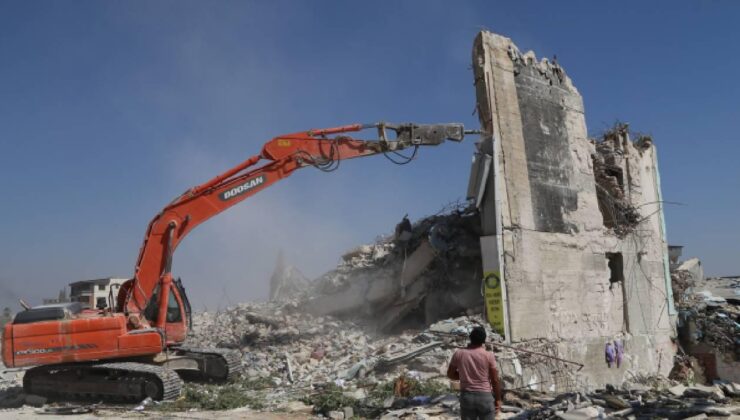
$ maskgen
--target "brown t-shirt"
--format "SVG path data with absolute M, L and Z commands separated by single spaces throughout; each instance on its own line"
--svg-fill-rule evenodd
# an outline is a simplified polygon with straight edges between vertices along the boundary
M 461 390 L 465 391 L 486 392 L 491 392 L 491 371 L 495 371 L 496 367 L 496 362 L 494 354 L 486 350 L 484 346 L 474 348 L 458 349 L 454 354 L 449 365 L 459 373 Z

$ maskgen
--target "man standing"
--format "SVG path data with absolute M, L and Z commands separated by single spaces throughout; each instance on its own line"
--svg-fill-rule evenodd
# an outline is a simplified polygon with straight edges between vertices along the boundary
M 467 348 L 457 350 L 454 354 L 448 367 L 447 376 L 451 379 L 460 381 L 461 394 L 460 398 L 461 416 L 463 420 L 493 420 L 494 414 L 499 412 L 502 399 L 501 390 L 497 372 L 495 356 L 485 348 L 486 334 L 485 329 L 480 326 L 475 326 L 469 335 L 470 343 Z M 494 398 L 492 390 L 495 394 L 495 412 L 494 411 Z

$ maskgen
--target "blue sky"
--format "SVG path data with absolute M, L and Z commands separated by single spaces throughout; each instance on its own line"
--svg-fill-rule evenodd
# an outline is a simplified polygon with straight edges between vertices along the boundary
M 630 122 L 633 129 L 654 135 L 658 151 L 665 200 L 684 203 L 666 207 L 669 242 L 686 245 L 685 254 L 702 257 L 708 274 L 740 274 L 740 164 L 738 53 L 740 3 L 729 1 L 679 2 L 503 2 L 483 1 L 288 2 L 170 1 L 108 2 L 0 1 L 0 180 L 3 196 L 0 206 L 0 305 L 10 304 L 20 295 L 35 303 L 73 280 L 109 276 L 130 276 L 147 223 L 173 196 L 256 153 L 264 142 L 275 135 L 316 127 L 381 120 L 431 122 L 459 121 L 477 127 L 470 61 L 472 42 L 478 30 L 489 29 L 512 38 L 522 50 L 533 49 L 540 57 L 556 55 L 584 97 L 589 131 L 595 135 L 617 120 Z M 345 162 L 337 173 L 325 174 L 308 168 L 199 228 L 178 249 L 173 270 L 185 280 L 195 306 L 212 308 L 267 295 L 269 276 L 280 248 L 288 260 L 313 277 L 332 267 L 344 250 L 389 232 L 405 212 L 415 219 L 437 211 L 444 204 L 464 196 L 473 144 L 469 142 L 421 151 L 417 162 L 399 168 L 381 157 Z

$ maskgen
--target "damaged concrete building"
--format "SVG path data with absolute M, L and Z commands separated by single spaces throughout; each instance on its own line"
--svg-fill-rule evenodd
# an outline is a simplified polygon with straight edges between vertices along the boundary
M 588 139 L 582 97 L 559 64 L 543 59 L 538 61 L 532 52 L 522 54 L 510 39 L 484 31 L 474 41 L 473 60 L 478 112 L 483 131 L 492 135 L 479 143 L 468 193 L 480 209 L 482 224 L 482 258 L 486 277 L 499 279 L 501 286 L 490 290 L 485 298 L 501 305 L 487 305 L 489 319 L 498 324 L 500 332 L 512 343 L 546 338 L 562 358 L 581 361 L 585 366 L 577 378 L 581 387 L 623 382 L 638 374 L 668 374 L 673 364 L 676 310 L 673 305 L 656 149 L 648 136 L 631 139 L 626 125 L 620 124 L 597 140 Z M 610 352 L 622 361 L 606 363 Z
M 484 313 L 498 335 L 497 340 L 549 355 L 544 359 L 524 363 L 520 352 L 498 354 L 508 382 L 515 385 L 542 384 L 541 389 L 559 390 L 594 387 L 624 382 L 637 375 L 668 374 L 673 366 L 676 311 L 674 305 L 655 145 L 649 136 L 631 135 L 627 124 L 618 124 L 598 139 L 588 138 L 582 97 L 559 64 L 544 59 L 538 61 L 532 52 L 522 54 L 510 39 L 484 31 L 474 40 L 473 61 L 478 113 L 484 135 L 476 146 L 466 201 L 420 221 L 400 223 L 396 234 L 345 253 L 339 266 L 315 281 L 301 299 L 301 308 L 317 316 L 331 315 L 354 319 L 385 333 L 426 326 L 449 317 Z M 585 365 L 561 363 L 560 358 Z

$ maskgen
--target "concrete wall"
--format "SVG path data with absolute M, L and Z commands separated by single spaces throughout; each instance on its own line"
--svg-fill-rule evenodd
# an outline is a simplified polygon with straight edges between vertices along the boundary
M 626 136 L 615 136 L 607 146 L 609 168 L 618 168 L 622 175 L 623 202 L 630 204 L 638 221 L 625 232 L 606 226 L 599 204 L 594 169 L 594 156 L 601 156 L 596 145 L 587 135 L 582 98 L 562 68 L 546 60 L 538 61 L 532 52 L 522 55 L 510 39 L 483 31 L 475 40 L 473 58 L 478 108 L 482 129 L 493 136 L 479 146 L 480 154 L 492 154 L 496 157 L 481 204 L 484 235 L 498 235 L 507 299 L 510 340 L 514 342 L 545 338 L 553 343 L 561 357 L 582 362 L 587 366 L 578 374 L 578 384 L 589 387 L 621 382 L 635 373 L 668 373 L 672 365 L 674 325 L 667 272 L 667 248 L 663 224 L 655 149 L 651 141 L 631 142 Z M 619 368 L 608 368 L 604 360 L 605 343 L 617 339 L 625 340 L 626 362 Z M 621 253 L 623 281 L 611 282 L 607 253 Z M 483 255 L 484 260 L 499 259 L 499 255 Z

